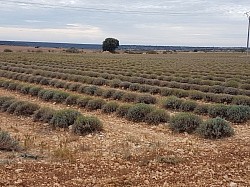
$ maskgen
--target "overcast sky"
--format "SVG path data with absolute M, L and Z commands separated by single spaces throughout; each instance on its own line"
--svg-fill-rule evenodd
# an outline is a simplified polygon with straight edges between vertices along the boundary
M 244 0 L 156 0 L 110 0 L 105 2 L 102 0 L 40 0 L 0 0 L 0 40 L 42 41 L 55 42 L 82 43 L 94 43 L 99 44 L 107 37 L 113 37 L 118 39 L 121 44 L 163 45 L 205 46 L 246 46 L 247 27 L 248 21 L 245 12 L 250 11 L 250 0 Z

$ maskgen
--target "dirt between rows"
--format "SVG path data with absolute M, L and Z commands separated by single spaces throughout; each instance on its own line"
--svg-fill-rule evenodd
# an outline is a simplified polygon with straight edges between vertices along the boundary
M 147 186 L 182 187 L 189 186 L 206 187 L 237 186 L 246 187 L 250 186 L 250 124 L 234 125 L 235 135 L 232 137 L 219 140 L 207 140 L 194 135 L 173 133 L 167 128 L 167 124 L 162 124 L 158 126 L 151 126 L 141 123 L 133 123 L 117 117 L 114 115 L 105 115 L 98 111 L 90 112 L 78 109 L 84 114 L 97 116 L 103 123 L 104 131 L 100 133 L 83 136 L 77 136 L 72 134 L 66 130 L 52 130 L 48 124 L 33 122 L 31 118 L 16 116 L 5 113 L 0 113 L 0 119 L 1 129 L 7 131 L 21 142 L 25 149 L 20 152 L 0 152 L 0 186 L 70 186 L 104 186 Z M 0 95 L 11 96 L 24 100 L 57 109 L 61 109 L 69 106 L 42 101 L 36 98 L 0 89 Z

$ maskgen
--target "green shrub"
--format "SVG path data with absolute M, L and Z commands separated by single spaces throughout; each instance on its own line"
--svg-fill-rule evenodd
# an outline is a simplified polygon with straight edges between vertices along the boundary
M 124 89 L 128 89 L 132 84 L 132 83 L 125 81 L 126 82 L 121 82 L 119 86 L 120 88 Z
M 233 129 L 228 122 L 227 123 L 224 119 L 217 117 L 218 118 L 210 119 L 202 123 L 197 130 L 197 131 L 202 137 L 212 139 L 217 139 L 225 137 L 229 137 L 233 135 L 234 134 L 234 130 Z
M 116 113 L 116 115 L 120 117 L 126 117 L 129 110 L 132 106 L 128 104 L 123 104 L 125 105 L 121 105 L 117 108 Z
M 39 110 L 35 111 L 33 116 L 32 116 L 34 121 L 40 121 L 45 123 L 49 123 L 53 116 L 56 112 L 56 111 L 50 108 L 43 107 L 45 108 L 40 108 Z
M 239 105 L 245 105 L 250 106 L 250 98 L 246 96 L 244 96 L 238 95 L 240 96 L 235 96 L 232 102 L 232 104 Z
M 170 116 L 165 110 L 159 109 L 155 109 L 157 110 L 154 110 L 147 115 L 145 121 L 150 124 L 156 125 L 160 123 L 165 123 L 169 121 L 170 117 Z
M 14 52 L 10 49 L 4 49 L 3 53 L 4 52 Z
M 39 92 L 39 97 L 40 95 L 42 99 L 46 101 L 48 101 L 52 100 L 54 93 L 54 91 L 50 90 L 43 90 Z
M 37 104 L 27 102 L 23 101 L 19 101 L 21 102 L 16 102 L 18 103 L 15 108 L 14 113 L 15 115 L 19 115 L 30 116 L 34 114 L 34 112 L 40 108 Z M 13 105 L 16 103 L 11 104 Z
M 186 112 L 190 111 L 194 111 L 195 107 L 196 109 L 197 103 L 193 101 L 190 101 L 186 100 L 188 101 L 183 101 L 180 106 L 180 108 L 181 110 Z
M 115 91 L 116 90 L 110 89 L 106 89 L 108 90 L 104 90 L 102 94 L 102 97 L 105 98 L 110 98 Z
M 102 88 L 97 88 L 97 89 L 94 94 L 96 96 L 102 96 L 102 95 L 104 91 Z
M 66 99 L 70 94 L 65 92 L 59 91 L 54 91 L 52 99 L 55 103 L 56 102 L 61 103 L 65 101 Z
M 80 107 L 85 108 L 89 101 L 93 99 L 90 97 L 79 97 L 76 102 L 76 104 Z
M 230 81 L 226 81 L 224 85 L 224 86 L 229 87 L 238 88 L 239 86 L 239 82 L 238 82 L 234 80 L 228 80 Z
M 0 96 L 0 109 L 4 103 L 9 100 L 14 100 L 14 97 L 4 96 Z
M 203 104 L 199 105 L 198 104 L 194 110 L 194 113 L 201 115 L 207 114 L 208 112 L 209 105 Z
M 137 83 L 133 83 L 129 86 L 129 90 L 134 91 L 135 91 L 139 90 L 140 86 L 141 85 Z
M 15 103 L 17 101 L 14 99 L 7 99 L 7 100 L 1 103 L 1 111 L 3 112 L 7 111 L 7 110 L 11 104 Z
M 161 88 L 161 93 L 159 93 L 163 96 L 169 96 L 173 94 L 173 89 L 169 88 Z
M 204 93 L 203 93 L 199 91 L 190 91 L 189 94 L 189 98 L 192 99 L 196 100 L 200 100 L 204 97 Z
M 119 103 L 113 102 L 110 102 L 106 103 L 106 104 L 102 106 L 102 112 L 107 113 L 111 113 L 115 112 L 119 105 L 117 104 Z
M 188 97 L 189 95 L 188 91 L 179 89 L 173 89 L 172 92 L 172 94 L 180 98 L 184 97 Z
M 240 123 L 245 122 L 250 119 L 250 108 L 249 106 L 237 105 L 233 105 L 235 106 L 230 106 L 227 111 L 228 120 L 235 123 Z
M 153 96 L 149 94 L 146 94 L 142 95 L 138 95 L 137 99 L 136 97 L 136 102 L 139 103 L 151 104 L 155 104 L 156 102 L 156 98 Z
M 97 86 L 86 86 L 84 89 L 84 93 L 90 95 L 94 95 L 96 91 L 98 88 Z
M 77 95 L 70 95 L 66 98 L 65 103 L 68 105 L 76 105 L 77 104 L 77 100 L 81 97 Z
M 240 88 L 242 89 L 249 90 L 250 90 L 250 84 L 242 84 Z
M 167 98 L 163 101 L 163 102 L 162 104 L 165 109 L 179 109 L 181 105 L 183 102 L 183 100 L 178 98 L 175 96 L 171 96 Z
M 121 80 L 117 79 L 114 79 L 110 81 L 109 82 L 110 87 L 117 88 L 119 88 L 120 83 L 121 85 Z
M 153 110 L 152 106 L 146 104 L 140 103 L 141 104 L 136 104 L 129 108 L 128 112 L 126 117 L 130 120 L 134 122 L 143 122 L 145 121 L 148 114 L 153 111 Z
M 170 127 L 174 132 L 178 132 L 180 133 L 184 132 L 191 133 L 196 130 L 197 127 L 201 124 L 202 120 L 197 116 L 193 114 L 189 113 L 181 113 L 177 114 L 170 119 Z
M 125 93 L 122 91 L 116 91 L 112 94 L 111 98 L 112 96 L 112 99 L 117 100 L 122 100 L 122 98 Z
M 137 96 L 137 94 L 133 93 L 125 93 L 122 97 L 122 101 L 129 102 L 134 102 L 136 100 Z
M 216 117 L 226 118 L 227 117 L 227 113 L 228 107 L 229 106 L 221 104 L 217 104 L 215 105 L 210 105 L 208 108 L 208 113 L 211 117 L 215 118 Z
M 31 87 L 32 86 L 25 85 L 21 85 L 21 87 L 20 92 L 24 94 L 28 94 Z
M 69 90 L 72 91 L 77 91 L 81 85 L 82 84 L 76 83 L 71 83 L 68 87 Z
M 29 90 L 29 94 L 33 96 L 38 96 L 38 93 L 41 92 L 39 91 L 43 89 L 40 87 L 31 87 Z
M 0 130 L 0 150 L 11 151 L 16 151 L 20 150 L 19 142 L 11 137 L 9 133 L 4 131 Z
M 16 83 L 9 83 L 8 88 L 6 89 L 11 90 L 16 90 L 16 88 L 18 84 Z
M 72 127 L 73 134 L 74 133 L 80 135 L 84 135 L 90 133 L 98 131 L 101 131 L 103 127 L 101 121 L 97 118 L 95 117 L 79 116 L 74 123 Z
M 86 108 L 90 110 L 95 110 L 103 108 L 102 107 L 106 102 L 102 99 L 91 99 L 93 100 L 89 100 L 86 106 Z
M 92 84 L 97 85 L 99 86 L 104 85 L 107 83 L 107 80 L 103 78 L 97 78 L 93 80 Z
M 50 125 L 51 123 L 52 127 L 57 128 L 55 127 L 64 128 L 68 128 L 71 124 L 72 126 L 79 115 L 80 117 L 81 113 L 75 110 L 67 109 L 64 110 L 56 111 L 51 120 L 50 121 Z
M 16 108 L 18 105 L 21 105 L 25 102 L 23 101 L 15 101 L 17 102 L 13 102 L 7 109 L 6 112 L 7 112 L 11 114 L 13 114 L 14 113 Z
M 151 86 L 149 90 L 149 93 L 152 94 L 160 94 L 161 93 L 161 89 L 160 88 L 155 86 Z

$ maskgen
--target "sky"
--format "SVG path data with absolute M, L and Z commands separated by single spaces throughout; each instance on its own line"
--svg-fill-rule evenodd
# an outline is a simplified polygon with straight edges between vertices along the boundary
M 189 46 L 240 46 L 246 46 L 248 19 L 244 13 L 250 11 L 250 4 L 249 0 L 159 0 L 110 0 L 105 2 L 104 0 L 41 0 L 0 0 L 0 40 L 29 41 L 59 42 L 74 43 L 101 44 L 104 39 L 108 37 L 118 38 L 121 45 L 129 44 L 146 45 Z

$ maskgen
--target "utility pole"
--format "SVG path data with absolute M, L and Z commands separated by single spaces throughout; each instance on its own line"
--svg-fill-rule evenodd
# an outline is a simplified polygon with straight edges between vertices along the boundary
M 250 28 L 250 11 L 245 13 L 247 15 L 248 21 L 248 30 L 247 43 L 247 50 L 246 53 L 247 51 L 247 55 L 248 57 L 249 49 L 249 42 Z

